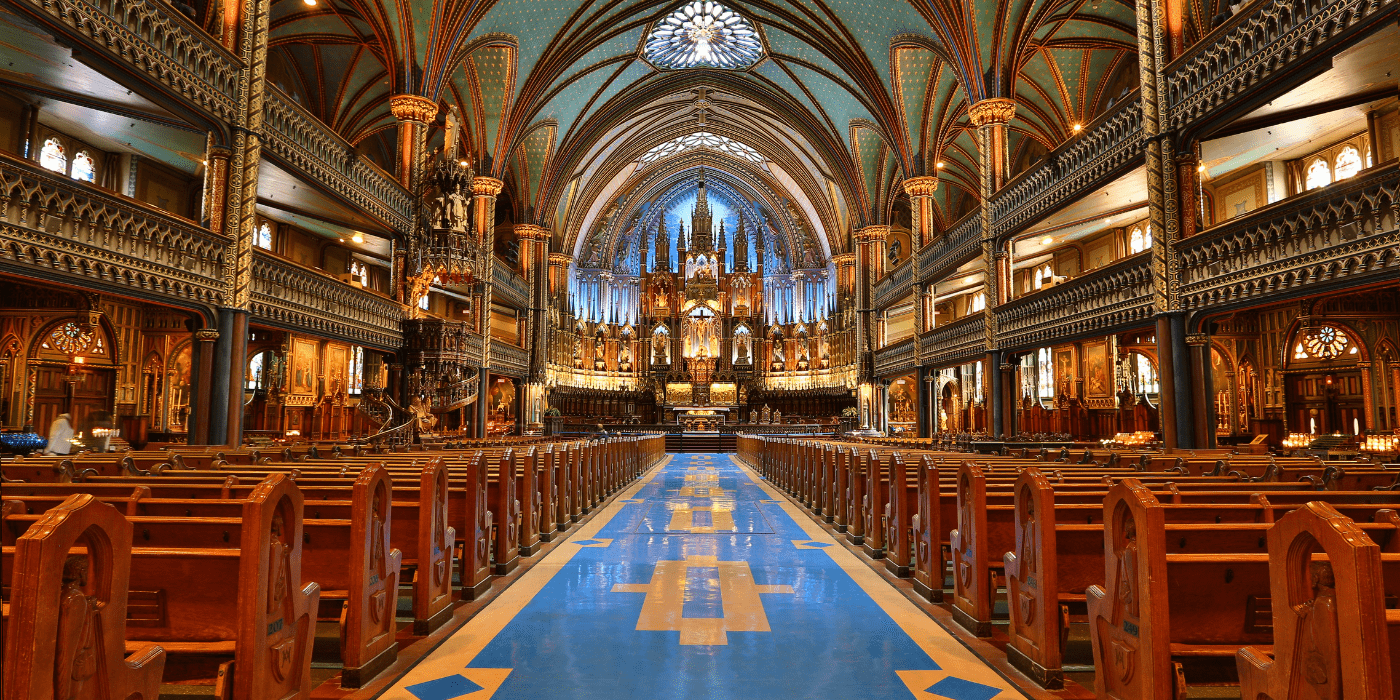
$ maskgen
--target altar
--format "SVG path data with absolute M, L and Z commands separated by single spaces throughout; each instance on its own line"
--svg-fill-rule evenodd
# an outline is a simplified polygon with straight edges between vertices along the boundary
M 727 414 L 731 408 L 720 406 L 675 406 L 670 410 L 674 411 L 675 422 L 688 432 L 718 432 L 719 426 L 727 423 Z

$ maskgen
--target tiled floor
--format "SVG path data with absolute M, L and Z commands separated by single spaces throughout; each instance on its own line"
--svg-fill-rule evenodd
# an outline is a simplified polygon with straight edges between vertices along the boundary
M 391 700 L 452 700 L 458 698 L 927 698 L 965 700 L 1024 697 L 796 508 L 727 455 L 677 455 L 619 497 L 433 652 L 381 697 Z

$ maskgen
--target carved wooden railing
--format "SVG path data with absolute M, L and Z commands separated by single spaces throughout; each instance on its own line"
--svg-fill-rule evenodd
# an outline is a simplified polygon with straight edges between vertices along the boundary
M 921 353 L 917 364 L 943 366 L 974 360 L 986 354 L 986 336 L 984 312 L 979 312 L 934 329 L 921 337 Z
M 1143 153 L 1141 107 L 1137 91 L 1128 95 L 1112 110 L 1100 116 L 1079 134 L 1051 153 L 1038 165 L 1019 176 L 991 197 L 995 234 L 999 237 L 1013 234 L 1052 214 L 1061 207 L 1071 204 L 1135 165 Z
M 232 240 L 149 205 L 55 173 L 26 160 L 0 152 L 0 238 L 4 248 L 0 255 L 2 265 L 27 276 L 57 278 L 85 288 L 168 300 L 185 305 L 219 306 L 225 301 L 225 258 Z
M 941 237 L 927 245 L 917 253 L 921 282 L 926 284 L 934 282 L 980 254 L 982 237 L 982 224 L 980 211 L 973 211 L 955 224 Z
M 1304 76 L 1303 66 L 1314 61 L 1329 61 L 1338 46 L 1357 34 L 1386 21 L 1393 22 L 1400 0 L 1258 0 L 1247 5 L 1166 67 L 1167 126 L 1175 131 L 1215 119 L 1216 113 L 1247 108 L 1270 97 L 1263 93 L 1282 76 Z
M 1358 284 L 1377 279 L 1400 279 L 1400 166 L 1394 160 L 1356 176 L 1250 212 L 1178 243 L 1181 266 L 1183 306 L 1191 310 L 1257 300 L 1273 295 L 1315 291 L 1320 288 Z
M 915 364 L 915 339 L 910 337 L 876 350 L 874 357 L 874 370 L 876 375 L 883 377 L 914 370 Z
M 909 258 L 877 282 L 874 286 L 872 297 L 874 308 L 884 308 L 910 292 L 913 281 L 913 259 Z
M 490 368 L 492 372 L 520 377 L 524 377 L 528 372 L 529 355 L 523 348 L 493 337 L 490 348 Z
M 397 350 L 402 340 L 403 307 L 385 296 L 352 286 L 324 273 L 305 268 L 257 249 L 252 265 L 252 296 L 250 312 L 254 320 L 384 349 Z
M 1152 314 L 1150 260 L 1149 250 L 1056 286 L 1043 289 L 997 307 L 998 346 L 1004 349 L 1020 348 L 1090 334 L 1103 334 L 1150 321 Z
M 528 309 L 530 305 L 530 289 L 527 281 L 498 259 L 493 267 L 493 291 L 502 298 L 505 302 L 518 309 Z
M 342 137 L 278 89 L 269 85 L 264 102 L 264 149 L 271 155 L 298 170 L 345 201 L 361 209 L 399 231 L 412 230 L 412 203 L 410 194 L 396 180 L 358 155 Z
M 90 52 L 138 77 L 179 101 L 220 120 L 229 121 L 235 117 L 241 61 L 198 25 L 161 0 L 13 0 L 12 6 L 38 20 L 59 35 L 62 43 Z

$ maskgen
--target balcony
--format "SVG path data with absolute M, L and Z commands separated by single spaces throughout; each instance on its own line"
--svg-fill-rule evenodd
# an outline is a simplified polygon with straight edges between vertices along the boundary
M 160 0 L 14 0 L 11 5 L 46 26 L 58 35 L 61 43 L 74 47 L 76 53 L 86 53 L 106 64 L 118 67 L 164 94 L 167 104 L 175 102 L 191 107 L 216 121 L 230 122 L 237 116 L 241 61 L 198 25 Z
M 0 152 L 0 239 L 4 246 L 0 266 L 20 274 L 71 284 L 95 291 L 134 296 L 186 307 L 217 307 L 225 302 L 225 255 L 233 239 L 213 233 L 184 218 L 48 170 L 24 159 Z
M 1143 154 L 1141 102 L 1136 91 L 1121 100 L 1115 109 L 1100 116 L 1079 134 L 1047 156 L 1041 163 L 1022 174 L 994 195 L 991 202 L 997 238 L 1012 235 L 1052 214 L 1059 208 L 1076 201 L 1135 166 Z
M 984 312 L 979 312 L 936 328 L 921 336 L 919 365 L 949 366 L 978 359 L 986 354 L 986 329 Z
M 1353 177 L 1256 210 L 1176 244 L 1182 271 L 1182 301 L 1184 308 L 1196 310 L 1256 302 L 1282 295 L 1310 294 L 1383 280 L 1400 280 L 1400 163 L 1394 160 Z
M 1225 123 L 1230 117 L 1244 114 L 1275 96 L 1274 83 L 1311 77 L 1311 66 L 1331 67 L 1331 57 L 1355 37 L 1385 22 L 1393 22 L 1400 4 L 1397 0 L 1256 0 L 1243 8 L 1166 67 L 1166 128 L 1189 131 L 1199 125 Z
M 1056 286 L 1041 290 L 996 307 L 999 346 L 1004 349 L 1024 348 L 1090 335 L 1102 335 L 1149 322 L 1152 317 L 1152 277 L 1150 271 L 1151 251 L 1145 251 Z
M 401 326 L 404 317 L 402 306 L 382 295 L 358 288 L 324 273 L 306 268 L 256 249 L 252 266 L 252 299 L 250 305 L 251 318 L 255 321 L 382 349 L 397 350 L 403 338 Z
M 410 194 L 396 180 L 355 153 L 349 143 L 278 89 L 268 85 L 264 102 L 264 148 L 266 152 L 296 169 L 344 201 L 361 209 L 399 231 L 412 230 L 413 205 Z
M 884 277 L 875 283 L 872 297 L 874 309 L 884 308 L 910 292 L 913 281 L 913 266 L 914 259 L 911 257 Z
M 980 255 L 982 239 L 982 225 L 980 209 L 972 212 L 959 221 L 940 238 L 927 245 L 917 253 L 920 282 L 930 284 L 949 274 L 959 266 Z
M 915 338 L 910 337 L 879 349 L 875 352 L 874 361 L 874 371 L 876 376 L 887 378 L 896 375 L 912 371 L 915 367 Z
M 498 339 L 492 339 L 490 347 L 490 370 L 494 373 L 508 375 L 523 379 L 528 373 L 529 363 L 528 353 L 522 348 Z
M 493 292 L 509 305 L 517 309 L 529 309 L 531 297 L 528 282 L 504 263 L 497 259 L 492 267 Z

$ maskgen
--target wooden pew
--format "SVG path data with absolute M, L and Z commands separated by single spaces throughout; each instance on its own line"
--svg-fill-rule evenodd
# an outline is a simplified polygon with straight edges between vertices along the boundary
M 1255 552 L 1261 528 L 1271 525 L 1235 524 L 1197 526 L 1196 537 L 1210 543 L 1212 553 L 1169 553 L 1163 507 L 1147 489 L 1132 479 L 1113 486 L 1104 504 L 1104 559 L 1106 587 L 1091 586 L 1085 591 L 1096 671 L 1096 694 L 1124 699 L 1184 697 L 1198 673 L 1215 683 L 1230 682 L 1237 671 L 1234 660 L 1239 647 L 1272 644 L 1272 632 L 1261 625 L 1239 624 L 1251 614 L 1257 619 L 1256 602 L 1271 595 L 1269 555 Z M 1395 524 L 1356 524 L 1374 539 L 1379 535 L 1394 540 Z M 1387 555 L 1393 565 L 1400 565 L 1400 557 Z
M 487 472 L 486 489 L 494 516 L 495 532 L 493 541 L 494 555 L 494 574 L 507 575 L 519 565 L 519 553 L 520 503 L 516 493 L 516 482 L 512 448 L 507 448 L 502 454 L 494 469 Z
M 50 511 L 15 543 L 4 660 L 4 700 L 29 700 L 33 698 L 96 698 L 101 691 L 111 698 L 159 699 L 166 651 L 153 643 L 136 644 L 128 657 L 125 643 L 132 550 L 132 527 L 118 510 L 87 495 L 75 494 Z
M 1394 576 L 1386 577 L 1383 561 L 1400 557 L 1382 554 L 1381 549 L 1356 523 L 1325 503 L 1315 501 L 1284 516 L 1268 531 L 1269 567 L 1274 637 L 1272 648 L 1244 647 L 1235 656 L 1243 697 L 1281 699 L 1295 697 L 1389 699 L 1397 697 L 1396 681 L 1400 681 L 1400 610 L 1386 609 L 1387 583 L 1396 584 Z M 1317 559 L 1313 554 L 1324 553 L 1326 561 Z
M 392 483 L 382 466 L 374 466 L 363 470 L 354 482 L 352 500 L 355 504 L 345 551 L 327 550 L 331 557 L 309 557 L 307 563 L 323 562 L 327 565 L 302 574 L 328 586 L 343 581 L 348 589 L 340 616 L 341 634 L 342 686 L 354 688 L 373 678 L 397 659 L 396 622 L 398 589 L 403 553 L 391 546 Z M 348 557 L 348 568 L 332 566 L 341 557 Z

